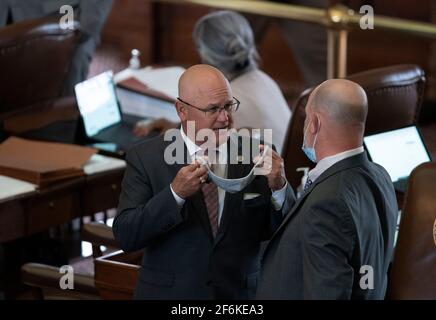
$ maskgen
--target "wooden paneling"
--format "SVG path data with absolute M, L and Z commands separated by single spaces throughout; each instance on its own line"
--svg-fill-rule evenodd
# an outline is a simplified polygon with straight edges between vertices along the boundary
M 0 242 L 6 242 L 26 235 L 25 211 L 22 202 L 19 200 L 7 201 L 9 202 L 0 203 Z
M 112 60 L 108 62 L 116 61 L 120 64 L 115 66 L 115 71 L 119 71 L 119 69 L 127 67 L 131 54 L 131 50 L 135 48 L 141 51 L 141 60 L 144 64 L 148 64 L 152 62 L 153 46 L 153 16 L 152 9 L 153 5 L 151 1 L 139 0 L 114 0 L 112 9 L 102 33 L 102 45 L 105 50 L 110 50 L 110 54 L 106 58 Z
M 117 208 L 121 187 L 121 182 L 124 174 L 124 170 L 118 170 L 118 169 L 111 172 L 107 172 L 88 177 L 86 185 L 82 191 L 83 207 L 83 211 L 82 215 L 86 216 L 112 208 Z

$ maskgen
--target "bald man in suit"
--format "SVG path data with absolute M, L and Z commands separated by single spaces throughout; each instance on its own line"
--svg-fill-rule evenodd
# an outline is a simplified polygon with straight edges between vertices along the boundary
M 362 146 L 367 110 L 367 99 L 364 90 L 357 84 L 347 80 L 336 79 L 327 81 L 316 87 L 309 97 L 306 109 L 303 150 L 310 159 L 318 164 L 310 171 L 303 195 L 298 199 L 266 247 L 262 260 L 261 273 L 257 295 L 258 299 L 383 299 L 386 291 L 387 283 L 387 272 L 393 251 L 394 235 L 398 211 L 394 187 L 388 174 L 384 168 L 369 161 Z
M 244 177 L 253 169 L 252 159 L 248 156 L 244 164 L 240 160 L 243 143 L 234 144 L 244 139 L 251 146 L 251 138 L 227 139 L 226 135 L 232 124 L 232 116 L 237 109 L 238 102 L 234 98 L 228 81 L 218 69 L 205 65 L 197 65 L 186 70 L 179 80 L 179 98 L 175 105 L 181 121 L 181 129 L 174 129 L 174 141 L 166 141 L 162 135 L 147 141 L 131 149 L 126 156 L 127 163 L 118 210 L 113 227 L 115 237 L 125 251 L 143 250 L 144 254 L 135 293 L 136 299 L 249 299 L 254 297 L 259 269 L 259 254 L 262 241 L 267 240 L 283 218 L 283 213 L 294 198 L 284 176 L 283 161 L 276 152 L 272 151 L 270 161 L 265 161 L 270 167 L 241 190 L 235 193 L 227 192 L 212 181 L 207 182 L 207 170 L 197 162 L 184 162 L 184 154 L 193 161 L 203 150 L 203 137 L 196 134 L 201 130 L 210 129 L 216 137 L 219 162 L 214 168 L 215 174 L 232 179 Z M 182 162 L 170 163 L 165 155 L 174 144 L 179 147 L 174 150 L 181 152 Z M 188 121 L 195 123 L 195 130 L 188 130 Z

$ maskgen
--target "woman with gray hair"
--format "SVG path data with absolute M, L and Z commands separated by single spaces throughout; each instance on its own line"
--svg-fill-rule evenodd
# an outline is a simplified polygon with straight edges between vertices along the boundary
M 254 42 L 253 32 L 247 20 L 240 14 L 230 11 L 215 11 L 203 17 L 196 23 L 193 34 L 195 44 L 203 63 L 211 65 L 221 70 L 230 82 L 233 94 L 240 102 L 239 110 L 233 114 L 234 128 L 265 129 L 272 129 L 274 143 L 279 153 L 281 153 L 287 129 L 291 116 L 291 112 L 280 89 L 274 80 L 258 68 L 257 62 L 259 58 Z M 136 133 L 140 135 L 157 129 L 163 130 L 176 125 L 160 119 L 150 126 L 136 129 Z
M 238 13 L 230 11 L 217 11 L 202 17 L 196 24 L 193 33 L 194 42 L 203 62 L 214 66 L 221 70 L 230 81 L 243 74 L 257 68 L 257 61 L 259 57 L 254 44 L 254 36 L 248 21 Z

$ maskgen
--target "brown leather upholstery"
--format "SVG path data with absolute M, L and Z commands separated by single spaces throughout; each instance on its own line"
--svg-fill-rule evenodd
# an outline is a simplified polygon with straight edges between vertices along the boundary
M 301 149 L 303 141 L 303 134 L 305 115 L 305 109 L 309 95 L 313 89 L 311 88 L 303 91 L 297 101 L 294 108 L 290 124 L 288 127 L 287 135 L 282 152 L 282 156 L 284 160 L 285 169 L 288 182 L 291 184 L 295 191 L 299 185 L 301 180 L 302 174 L 301 172 L 296 172 L 296 169 L 300 167 L 308 167 L 313 168 L 314 164 L 309 161 Z
M 419 114 L 424 92 L 425 82 L 425 78 L 424 71 L 419 67 L 415 65 L 397 65 L 375 69 L 348 76 L 347 79 L 351 80 L 361 85 L 367 93 L 369 107 L 367 120 L 365 134 L 370 134 L 411 125 L 416 124 Z M 315 165 L 307 159 L 301 150 L 303 138 L 303 130 L 305 115 L 305 108 L 309 94 L 312 92 L 313 88 L 304 91 L 298 99 L 293 111 L 293 116 L 288 129 L 287 138 L 282 154 L 285 162 L 285 167 L 288 180 L 295 189 L 299 185 L 302 174 L 295 171 L 297 167 L 308 167 L 312 168 Z
M 12 128 L 19 132 L 46 125 L 47 120 L 45 114 L 50 115 L 50 110 L 54 105 L 57 99 L 63 95 L 65 81 L 70 68 L 73 55 L 81 39 L 82 35 L 77 22 L 73 30 L 64 30 L 59 27 L 59 18 L 44 18 L 16 23 L 0 29 L 0 85 L 0 120 L 5 119 L 5 130 L 14 132 L 7 120 L 13 121 Z M 24 115 L 38 115 L 29 127 L 17 127 L 14 117 Z M 69 111 L 58 111 L 54 120 L 58 120 L 59 116 L 70 118 L 75 115 L 71 101 L 68 107 Z
M 391 275 L 388 290 L 388 297 L 391 299 L 436 299 L 436 179 L 436 163 L 426 163 L 417 167 L 412 173 L 410 178 L 401 220 L 395 252 L 391 270 Z

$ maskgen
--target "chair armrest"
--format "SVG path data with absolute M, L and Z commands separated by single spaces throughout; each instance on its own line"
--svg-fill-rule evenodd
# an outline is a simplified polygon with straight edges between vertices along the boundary
M 92 243 L 94 247 L 102 245 L 113 248 L 119 248 L 119 244 L 115 239 L 113 233 L 112 228 L 103 223 L 91 222 L 84 224 L 82 231 L 82 240 Z
M 34 263 L 26 263 L 21 268 L 21 274 L 23 283 L 34 288 L 47 289 L 53 289 L 58 290 L 64 296 L 70 292 L 75 298 L 79 298 L 82 293 L 86 298 L 90 298 L 90 295 L 97 299 L 100 298 L 98 289 L 95 286 L 94 279 L 92 276 L 82 275 L 74 273 L 74 289 L 68 290 L 62 290 L 60 287 L 60 278 L 66 274 L 60 273 L 59 268 L 49 265 Z

